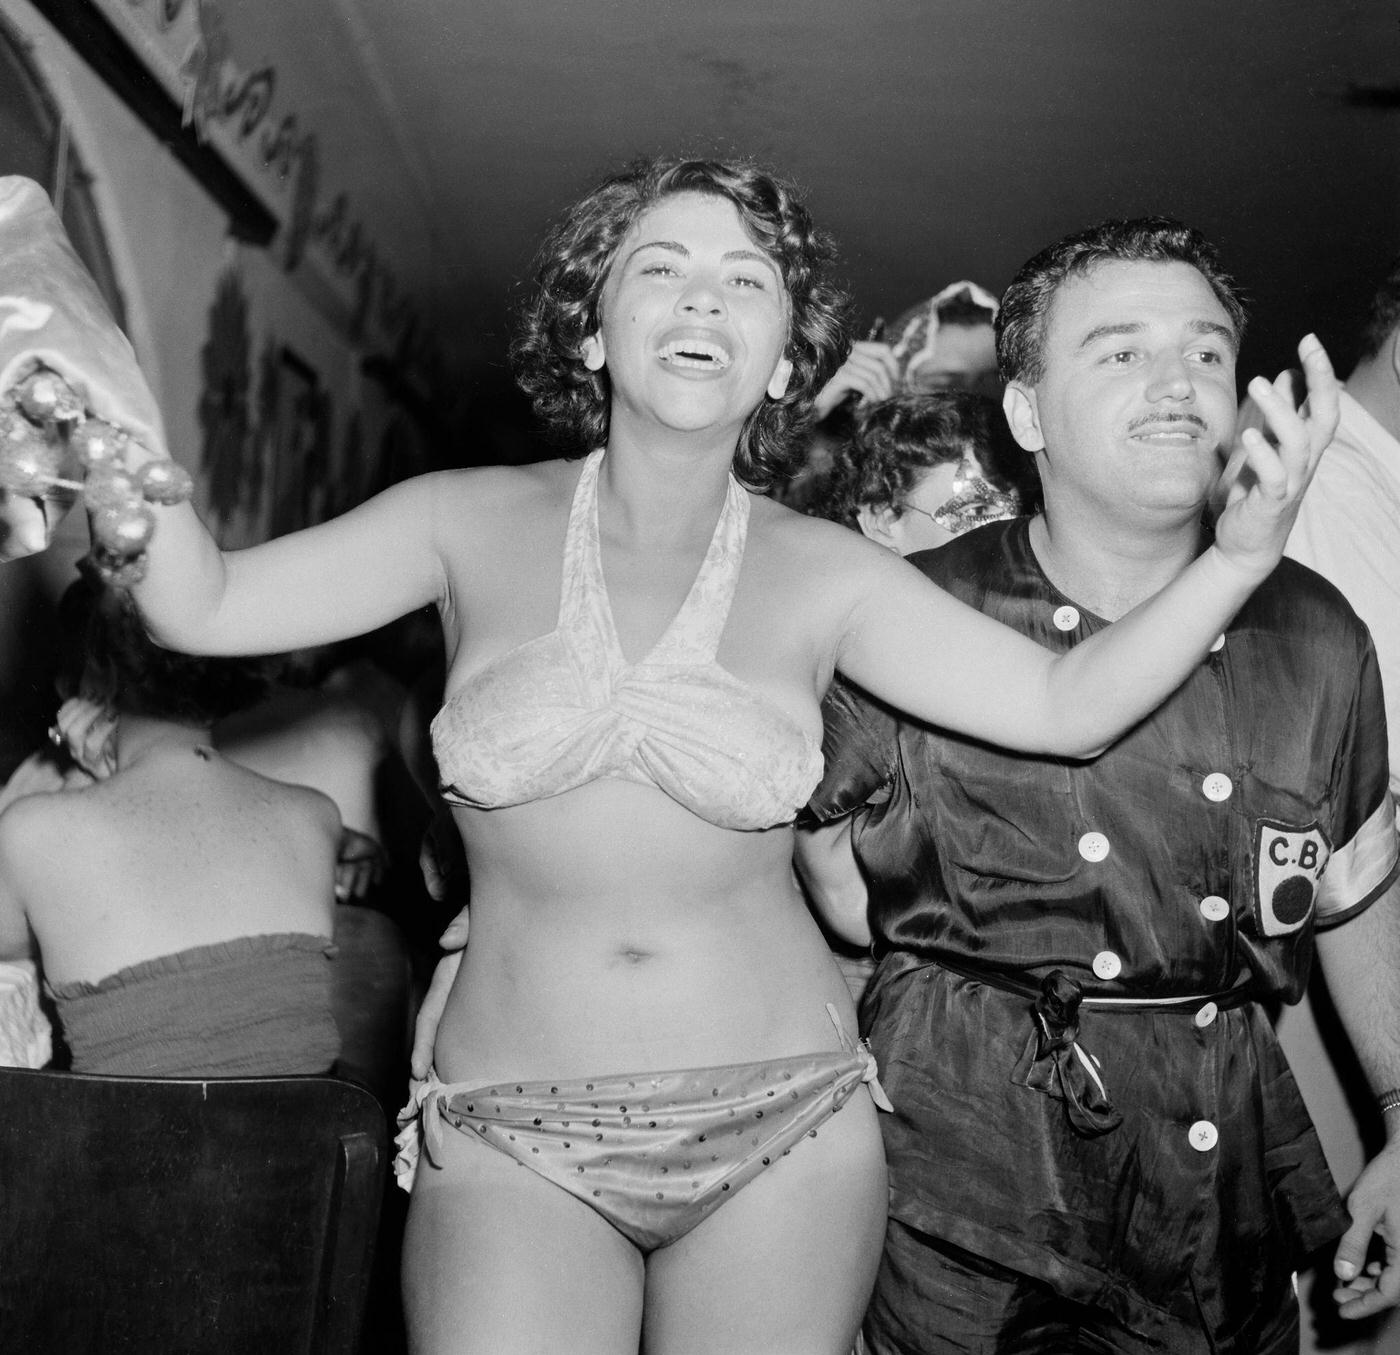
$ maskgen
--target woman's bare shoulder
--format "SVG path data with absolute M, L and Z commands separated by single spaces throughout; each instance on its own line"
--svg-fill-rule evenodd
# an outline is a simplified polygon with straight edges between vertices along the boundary
M 304 828 L 338 840 L 342 824 L 340 811 L 334 799 L 323 791 L 308 785 L 271 781 L 272 790 L 269 797 L 300 819 Z M 259 780 L 271 780 L 260 776 Z
M 892 557 L 892 553 L 871 542 L 860 533 L 839 523 L 805 515 L 767 498 L 753 497 L 750 528 L 789 559 L 807 575 L 858 572 L 879 568 Z
M 236 749 L 200 749 L 199 757 L 206 767 L 212 758 L 212 769 L 220 778 L 215 784 L 227 803 L 265 821 L 284 824 L 290 828 L 339 833 L 340 815 L 333 797 L 320 788 L 312 768 L 300 769 L 306 780 L 301 780 L 296 768 L 280 767 L 274 772 L 269 766 L 260 766 L 255 758 L 242 762 Z M 174 776 L 168 779 L 172 789 L 179 789 Z
M 774 503 L 756 506 L 750 540 L 763 542 L 756 554 L 766 591 L 794 615 L 808 619 L 826 638 L 831 656 L 839 655 L 851 632 L 870 605 L 899 607 L 908 590 L 930 586 L 916 570 L 892 551 L 874 543 L 855 530 L 830 521 L 808 517 Z
M 421 493 L 448 501 L 455 511 L 493 517 L 512 511 L 528 512 L 571 494 L 580 472 L 580 461 L 558 459 L 518 466 L 508 465 L 487 466 L 434 472 L 417 478 Z
M 520 551 L 537 551 L 539 531 L 554 532 L 550 524 L 566 515 L 579 472 L 579 462 L 558 460 L 519 466 L 494 466 L 436 472 L 420 478 L 427 495 L 424 513 L 433 524 L 434 537 L 458 588 L 480 568 L 493 566 L 502 560 L 517 558 Z
M 43 853 L 54 842 L 71 841 L 73 832 L 87 808 L 90 787 L 75 786 L 33 791 L 9 802 L 0 813 L 0 871 L 18 865 L 24 858 Z

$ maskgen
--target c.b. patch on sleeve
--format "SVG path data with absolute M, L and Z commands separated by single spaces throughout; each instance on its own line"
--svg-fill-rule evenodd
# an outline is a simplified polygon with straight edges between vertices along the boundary
M 1317 884 L 1331 855 L 1331 844 L 1317 823 L 1300 827 L 1260 819 L 1255 826 L 1255 851 L 1256 911 L 1263 935 L 1271 937 L 1286 935 L 1302 928 L 1313 913 Z

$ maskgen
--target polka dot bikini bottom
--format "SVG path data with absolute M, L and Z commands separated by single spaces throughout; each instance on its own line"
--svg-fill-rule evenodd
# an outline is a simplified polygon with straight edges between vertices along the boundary
M 429 1160 L 434 1161 L 443 1121 L 505 1153 L 593 1208 L 639 1248 L 648 1251 L 674 1242 L 842 1107 L 862 1082 L 868 1083 L 876 1103 L 888 1109 L 868 1048 L 851 1040 L 829 1007 L 842 1039 L 842 1050 L 701 1069 L 471 1087 L 441 1083 L 434 1075 L 415 1085 L 409 1106 L 401 1113 L 397 1173 L 405 1189 L 412 1185 L 420 1130 Z

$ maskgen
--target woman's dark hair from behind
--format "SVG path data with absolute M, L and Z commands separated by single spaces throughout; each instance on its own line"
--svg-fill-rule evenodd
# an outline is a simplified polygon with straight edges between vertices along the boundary
M 1034 512 L 1039 505 L 1039 484 L 1031 456 L 1014 442 L 1000 407 L 989 397 L 962 391 L 904 393 L 858 409 L 850 438 L 838 448 L 818 501 L 818 514 L 858 530 L 857 513 L 860 508 L 905 510 L 909 496 L 929 470 L 942 464 L 959 462 L 967 449 L 974 451 L 986 479 L 998 490 L 1017 495 L 1024 513 Z
M 80 576 L 64 593 L 59 604 L 60 643 L 58 685 L 63 696 L 83 695 L 121 713 L 203 727 L 258 702 L 270 689 L 267 660 L 192 656 L 161 648 L 148 637 L 128 592 L 106 587 L 92 571 L 80 565 Z
M 792 307 L 786 355 L 794 366 L 788 391 L 777 400 L 766 398 L 749 418 L 739 440 L 734 469 L 741 481 L 760 491 L 787 472 L 803 453 L 802 435 L 810 424 L 812 399 L 838 368 L 849 348 L 847 296 L 825 276 L 835 253 L 826 235 L 817 230 L 790 185 L 745 162 L 727 163 L 707 160 L 659 159 L 637 162 L 590 191 L 555 223 L 542 243 L 535 262 L 536 291 L 523 311 L 520 333 L 511 348 L 518 383 L 533 402 L 537 417 L 577 455 L 605 444 L 608 433 L 610 390 L 606 369 L 593 373 L 583 366 L 581 346 L 600 326 L 600 295 L 620 243 L 641 214 L 659 201 L 679 193 L 699 193 L 731 201 L 751 238 L 778 266 Z

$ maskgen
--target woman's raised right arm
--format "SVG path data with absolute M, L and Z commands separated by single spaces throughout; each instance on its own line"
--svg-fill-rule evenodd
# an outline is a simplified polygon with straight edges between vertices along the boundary
M 189 653 L 232 655 L 280 652 L 360 635 L 446 595 L 445 573 L 439 546 L 438 520 L 448 488 L 467 472 L 439 472 L 400 483 L 336 519 L 244 550 L 222 551 L 188 503 L 156 508 L 156 527 L 149 545 L 145 578 L 131 590 L 150 633 L 162 645 Z
M 148 576 L 132 590 L 152 635 L 163 644 L 188 652 L 230 654 L 275 652 L 361 634 L 446 594 L 436 526 L 445 478 L 468 473 L 448 472 L 396 486 L 336 521 L 247 550 L 223 553 L 187 504 L 154 508 L 157 529 L 148 547 Z M 8 395 L 37 371 L 52 370 L 78 395 L 86 413 L 132 436 L 126 469 L 135 471 L 143 459 L 165 459 L 165 437 L 160 412 L 131 349 L 91 277 L 66 239 L 62 223 L 40 185 L 19 176 L 0 177 L 0 391 Z M 48 540 L 47 522 L 21 521 L 32 539 L 6 542 L 0 558 L 39 550 Z M 9 488 L 21 499 L 39 498 L 45 490 L 28 476 Z

